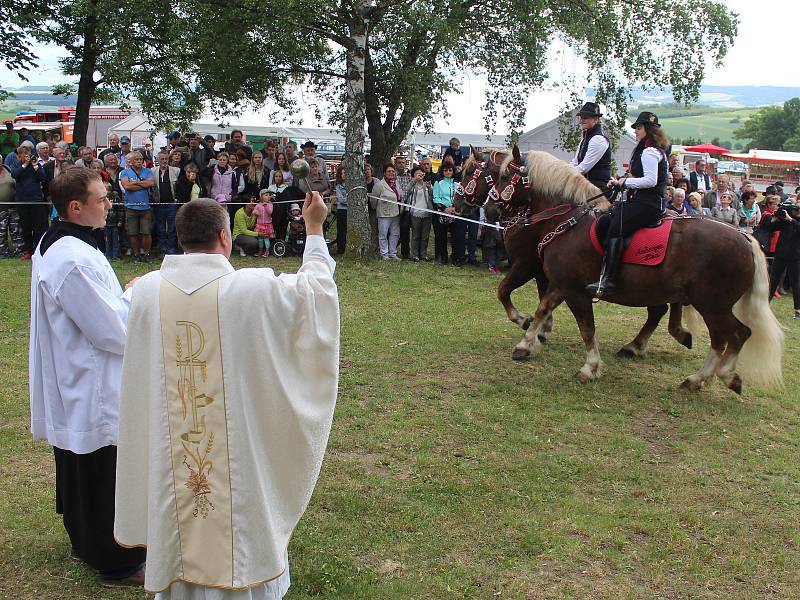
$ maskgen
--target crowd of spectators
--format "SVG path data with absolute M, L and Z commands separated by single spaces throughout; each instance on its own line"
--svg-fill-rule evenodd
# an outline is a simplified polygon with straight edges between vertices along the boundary
M 257 149 L 245 142 L 242 132 L 234 129 L 228 142 L 220 145 L 213 136 L 173 131 L 168 137 L 168 144 L 154 154 L 151 147 L 132 148 L 129 136 L 109 135 L 109 146 L 99 151 L 87 146 L 75 147 L 52 137 L 39 143 L 24 131 L 17 134 L 10 125 L 0 141 L 4 152 L 0 176 L 0 246 L 1 256 L 29 259 L 55 213 L 48 209 L 49 183 L 65 169 L 75 165 L 97 170 L 105 184 L 112 204 L 104 231 L 97 231 L 97 243 L 110 260 L 129 255 L 133 261 L 150 262 L 154 249 L 164 254 L 180 252 L 174 230 L 178 205 L 204 196 L 228 206 L 234 242 L 240 254 L 266 256 L 276 240 L 287 240 L 297 230 L 303 216 L 292 214 L 295 202 L 300 206 L 307 190 L 318 191 L 329 201 L 336 219 L 336 254 L 346 251 L 347 199 L 344 170 L 338 164 L 332 173 L 324 158 L 316 155 L 316 143 L 307 140 L 299 149 L 293 140 L 281 146 L 276 140 L 267 140 Z M 438 173 L 433 172 L 431 158 L 424 158 L 412 168 L 402 155 L 380 168 L 380 177 L 374 177 L 372 166 L 367 163 L 365 183 L 369 194 L 368 206 L 374 252 L 385 260 L 436 261 L 457 266 L 478 264 L 476 253 L 484 227 L 453 218 L 453 200 L 463 161 L 458 139 L 452 140 Z M 291 169 L 293 159 L 304 157 L 310 166 L 310 175 L 295 182 Z M 502 239 L 490 234 L 494 257 L 485 263 L 495 273 L 498 254 L 502 255 Z M 433 256 L 428 252 L 433 231 Z M 477 220 L 483 214 L 476 211 L 472 217 Z
M 729 224 L 747 233 L 753 234 L 763 222 L 765 216 L 772 213 L 782 201 L 798 202 L 800 186 L 792 193 L 785 193 L 783 181 L 778 181 L 767 187 L 760 199 L 752 182 L 746 179 L 742 180 L 736 190 L 727 174 L 721 174 L 712 178 L 706 171 L 707 166 L 705 160 L 698 160 L 687 179 L 680 167 L 673 166 L 668 176 L 667 197 L 667 210 L 669 214 L 701 216 L 709 217 Z
M 258 150 L 245 142 L 241 131 L 234 130 L 225 144 L 218 143 L 214 136 L 174 131 L 168 137 L 168 144 L 154 154 L 149 146 L 133 149 L 128 136 L 109 135 L 109 146 L 98 152 L 87 146 L 75 148 L 53 136 L 40 142 L 23 129 L 16 133 L 10 123 L 0 141 L 3 160 L 0 169 L 0 256 L 29 259 L 54 214 L 48 214 L 49 183 L 72 164 L 97 170 L 105 183 L 112 203 L 105 230 L 97 233 L 98 244 L 111 260 L 129 254 L 132 260 L 149 262 L 154 247 L 162 254 L 179 252 L 175 231 L 175 215 L 180 204 L 206 196 L 228 206 L 234 241 L 240 254 L 266 256 L 276 240 L 284 240 L 300 227 L 302 216 L 293 213 L 308 190 L 320 192 L 330 203 L 336 222 L 336 254 L 345 252 L 348 208 L 344 169 L 339 164 L 332 169 L 316 152 L 316 145 L 310 140 L 298 147 L 294 141 L 265 140 Z M 457 139 L 452 139 L 437 173 L 429 156 L 412 166 L 404 155 L 380 167 L 377 174 L 369 162 L 365 167 L 372 252 L 387 261 L 435 262 L 457 266 L 479 265 L 477 250 L 482 249 L 482 263 L 494 273 L 504 254 L 502 238 L 480 209 L 466 216 L 472 222 L 454 218 L 453 200 L 460 177 L 463 156 Z M 710 176 L 705 160 L 696 161 L 688 177 L 670 156 L 667 207 L 669 214 L 704 216 L 722 221 L 759 237 L 768 256 L 774 254 L 780 231 L 765 232 L 763 224 L 782 202 L 797 202 L 798 192 L 786 193 L 780 180 L 759 197 L 750 181 L 744 180 L 736 190 L 727 175 Z M 309 162 L 310 176 L 295 182 L 291 169 L 292 161 L 302 156 Z

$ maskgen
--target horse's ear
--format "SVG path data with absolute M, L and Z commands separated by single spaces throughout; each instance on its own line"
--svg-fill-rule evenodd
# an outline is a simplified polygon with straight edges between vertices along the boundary
M 520 164 L 521 162 L 521 155 L 518 147 L 515 143 L 512 148 L 512 153 L 513 159 L 516 164 Z
M 480 162 L 480 156 L 477 150 L 474 146 L 470 144 L 470 151 L 471 155 L 476 161 Z

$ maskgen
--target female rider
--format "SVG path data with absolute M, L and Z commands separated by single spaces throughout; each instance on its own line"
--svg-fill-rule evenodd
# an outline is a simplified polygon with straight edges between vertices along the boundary
M 614 290 L 625 239 L 639 229 L 652 224 L 662 218 L 665 210 L 665 198 L 668 167 L 666 152 L 670 144 L 659 125 L 657 115 L 646 111 L 640 113 L 633 125 L 638 143 L 632 154 L 629 173 L 619 179 L 611 179 L 607 186 L 630 190 L 625 201 L 616 203 L 610 212 L 610 217 L 598 221 L 598 236 L 602 239 L 606 234 L 605 255 L 599 280 L 587 286 L 587 290 L 599 299 L 603 294 Z

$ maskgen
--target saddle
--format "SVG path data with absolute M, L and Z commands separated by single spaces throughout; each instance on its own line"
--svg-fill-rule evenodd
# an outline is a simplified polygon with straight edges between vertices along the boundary
M 665 218 L 654 224 L 640 229 L 625 239 L 625 249 L 622 259 L 624 263 L 651 266 L 656 266 L 662 263 L 667 251 L 672 224 L 675 219 Z M 596 229 L 597 219 L 590 226 L 590 239 L 595 250 L 602 257 L 605 253 L 603 246 L 600 242 Z

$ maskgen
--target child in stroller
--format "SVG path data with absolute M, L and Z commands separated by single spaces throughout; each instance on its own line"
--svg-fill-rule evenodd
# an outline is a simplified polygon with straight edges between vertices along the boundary
M 296 203 L 292 203 L 289 208 L 289 220 L 286 240 L 278 240 L 274 243 L 273 254 L 279 257 L 284 255 L 288 252 L 294 255 L 302 255 L 305 247 L 306 233 L 306 229 L 304 220 L 302 216 L 300 206 Z
M 292 203 L 289 208 L 287 234 L 285 239 L 281 239 L 274 241 L 272 248 L 272 252 L 274 256 L 281 257 L 288 253 L 297 256 L 302 256 L 305 248 L 306 232 L 305 223 L 301 213 L 301 208 L 299 203 Z M 323 233 L 329 252 L 336 244 L 336 238 L 331 239 L 328 234 L 332 225 L 336 224 L 336 216 L 335 211 L 330 211 L 328 216 L 323 224 Z

